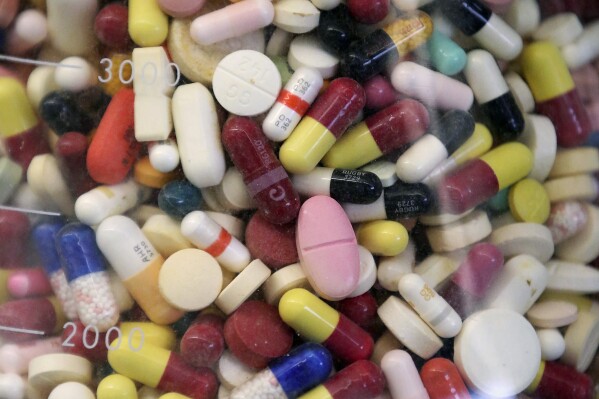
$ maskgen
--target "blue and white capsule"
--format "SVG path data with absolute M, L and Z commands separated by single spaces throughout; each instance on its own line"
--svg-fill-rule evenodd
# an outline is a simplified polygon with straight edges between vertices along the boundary
M 61 264 L 65 272 L 71 290 L 77 305 L 77 313 L 81 322 L 87 326 L 94 326 L 101 332 L 106 331 L 118 323 L 119 317 L 119 309 L 111 289 L 109 278 L 102 255 L 96 243 L 94 230 L 90 227 L 81 223 L 71 223 L 63 227 L 57 234 L 56 243 Z
M 33 229 L 32 236 L 37 253 L 41 263 L 47 275 L 53 291 L 60 304 L 65 315 L 68 319 L 72 320 L 77 318 L 77 305 L 71 290 L 64 271 L 62 268 L 60 259 L 55 242 L 56 237 L 59 231 L 65 224 L 61 221 L 50 223 L 43 223 L 38 225 Z
M 258 373 L 250 380 L 236 388 L 230 393 L 230 399 L 245 399 L 249 398 L 258 399 L 294 399 L 314 387 L 325 381 L 330 374 L 333 366 L 331 354 L 321 345 L 314 343 L 305 343 L 292 350 L 287 354 L 270 362 L 267 368 Z

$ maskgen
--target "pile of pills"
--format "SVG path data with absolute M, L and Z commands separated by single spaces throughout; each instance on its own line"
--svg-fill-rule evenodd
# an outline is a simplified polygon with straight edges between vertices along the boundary
M 0 399 L 591 399 L 599 397 L 599 100 L 599 2 L 593 0 L 82 0 L 0 0 Z

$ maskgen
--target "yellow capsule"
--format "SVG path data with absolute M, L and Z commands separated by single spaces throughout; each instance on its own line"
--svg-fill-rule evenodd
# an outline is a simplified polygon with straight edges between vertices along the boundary
M 361 224 L 357 230 L 356 234 L 358 243 L 366 248 L 375 255 L 390 256 L 395 256 L 404 251 L 407 246 L 409 238 L 407 230 L 401 223 L 387 220 L 378 220 Z
M 541 360 L 539 368 L 535 377 L 531 383 L 526 389 L 525 392 L 531 394 L 535 392 L 539 385 L 543 376 L 545 369 L 545 362 Z
M 313 342 L 321 343 L 327 340 L 336 329 L 340 317 L 338 312 L 313 294 L 304 289 L 296 288 L 285 293 L 281 298 L 279 305 L 279 313 L 283 321 L 290 326 L 306 339 Z
M 1 304 L 7 301 L 10 297 L 10 296 L 7 289 L 7 285 L 8 279 L 10 275 L 10 270 L 4 269 L 0 269 L 0 304 Z
M 383 28 L 383 29 L 395 44 L 398 54 L 401 57 L 412 51 L 427 41 L 431 35 L 433 30 L 433 24 L 429 15 L 421 11 L 398 18 L 393 22 Z
M 129 0 L 129 11 L 128 30 L 131 37 L 136 44 L 142 47 L 147 47 L 160 46 L 166 40 L 168 33 L 168 17 L 159 7 L 157 0 Z
M 458 148 L 450 157 L 453 161 L 455 165 L 460 165 L 472 159 L 479 157 L 489 151 L 493 143 L 493 138 L 490 132 L 486 126 L 477 122 L 475 125 L 475 129 L 471 137 Z
M 574 82 L 566 64 L 557 46 L 551 42 L 545 41 L 535 42 L 525 47 L 520 58 L 520 62 L 523 74 L 531 90 L 536 102 L 543 102 L 560 96 L 574 89 Z
M 308 173 L 314 168 L 330 148 L 332 147 L 336 140 L 335 136 L 321 123 L 310 117 L 304 117 L 293 131 L 291 135 L 285 142 L 281 148 L 279 154 L 280 160 L 285 169 L 292 173 Z
M 159 325 L 151 322 L 123 322 L 119 325 L 124 342 L 130 338 L 141 340 L 143 335 L 143 341 L 158 347 L 170 350 L 173 349 L 176 343 L 176 335 L 172 327 Z
M 498 182 L 498 190 L 501 190 L 522 179 L 528 175 L 532 169 L 533 163 L 533 156 L 530 150 L 523 144 L 515 142 L 510 142 L 499 146 L 480 157 L 480 159 L 489 165 L 496 175 Z
M 369 162 L 382 156 L 383 153 L 374 139 L 370 130 L 365 122 L 361 122 L 346 133 L 339 139 L 327 153 L 323 159 L 323 163 L 326 167 L 333 168 L 340 168 L 355 169 Z
M 299 399 L 334 399 L 330 393 L 326 388 L 324 385 L 319 385 L 298 398 Z
M 165 372 L 171 356 L 171 351 L 152 345 L 140 340 L 134 340 L 130 343 L 124 340 L 119 346 L 114 340 L 108 353 L 108 361 L 110 365 L 116 372 L 153 388 L 157 387 L 161 379 Z
M 13 136 L 24 132 L 34 127 L 38 124 L 38 119 L 28 99 L 24 86 L 17 79 L 9 77 L 0 77 L 0 136 L 7 137 Z
M 190 397 L 177 393 L 173 392 L 162 395 L 162 396 L 159 397 L 159 399 L 191 399 Z
M 543 224 L 548 219 L 550 212 L 550 202 L 549 197 L 543 185 L 534 179 L 527 178 L 520 181 L 511 187 L 508 194 L 509 206 L 512 215 L 518 222 L 523 222 Z
M 117 374 L 106 376 L 99 384 L 97 390 L 97 399 L 138 399 L 135 383 L 130 378 Z

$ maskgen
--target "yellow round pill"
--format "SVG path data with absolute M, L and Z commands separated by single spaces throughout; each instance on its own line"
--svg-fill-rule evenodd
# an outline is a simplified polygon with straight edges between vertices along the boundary
M 187 396 L 177 393 L 172 392 L 163 395 L 158 398 L 160 399 L 192 399 Z
M 361 224 L 357 231 L 357 239 L 359 244 L 367 248 L 373 255 L 392 256 L 397 255 L 404 251 L 408 243 L 409 237 L 406 228 L 399 222 L 384 220 L 378 220 Z
M 543 224 L 549 216 L 550 210 L 550 201 L 546 191 L 542 184 L 533 179 L 528 178 L 522 180 L 511 187 L 508 194 L 509 206 L 512 215 L 517 221 L 521 222 L 536 223 Z
M 138 399 L 135 383 L 129 378 L 119 374 L 113 374 L 104 378 L 99 384 L 97 390 L 97 399 Z

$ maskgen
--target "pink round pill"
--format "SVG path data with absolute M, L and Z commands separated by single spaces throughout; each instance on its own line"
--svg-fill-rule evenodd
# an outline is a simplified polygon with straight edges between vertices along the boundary
M 189 17 L 198 12 L 199 12 L 205 3 L 205 0 L 158 0 L 158 3 L 163 12 L 175 18 L 182 18 Z
M 13 298 L 20 298 L 52 295 L 52 288 L 45 272 L 42 268 L 38 267 L 31 268 L 16 270 L 9 275 L 7 282 L 8 291 Z

